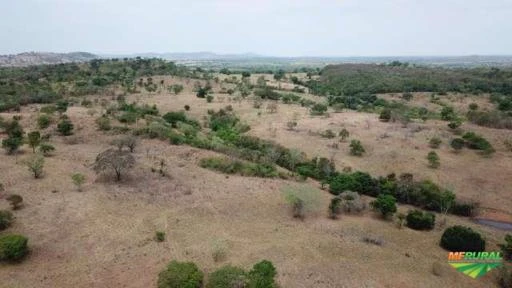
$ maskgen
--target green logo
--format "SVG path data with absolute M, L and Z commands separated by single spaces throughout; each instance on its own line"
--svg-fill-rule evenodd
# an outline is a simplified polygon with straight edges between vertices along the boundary
M 503 264 L 503 259 L 500 252 L 450 252 L 448 256 L 448 263 L 458 271 L 463 273 L 466 275 L 475 279 L 483 276 L 493 269 L 499 267 Z

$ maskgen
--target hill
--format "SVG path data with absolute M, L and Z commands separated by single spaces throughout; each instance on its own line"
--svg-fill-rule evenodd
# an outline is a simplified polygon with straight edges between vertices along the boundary
M 0 55 L 0 67 L 11 67 L 28 66 L 46 64 L 54 64 L 76 62 L 82 62 L 89 61 L 99 57 L 91 53 L 83 52 L 60 53 L 40 52 L 25 52 L 20 54 L 12 55 Z

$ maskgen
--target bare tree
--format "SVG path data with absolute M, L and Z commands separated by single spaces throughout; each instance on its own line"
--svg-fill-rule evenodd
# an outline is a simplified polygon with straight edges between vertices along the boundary
M 127 170 L 132 168 L 135 164 L 135 160 L 133 156 L 127 151 L 121 151 L 114 149 L 109 149 L 100 153 L 97 157 L 93 168 L 96 173 L 101 173 L 107 170 L 113 170 L 116 175 L 116 181 L 119 181 L 121 179 L 121 175 Z

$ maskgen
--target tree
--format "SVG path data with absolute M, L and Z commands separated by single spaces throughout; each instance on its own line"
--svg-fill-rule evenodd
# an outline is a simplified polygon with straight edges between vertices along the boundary
M 4 129 L 9 138 L 2 140 L 2 147 L 6 150 L 8 154 L 12 154 L 17 151 L 20 146 L 22 145 L 24 132 L 22 127 L 17 120 L 13 119 L 15 120 L 9 121 L 11 122 L 4 123 Z
M 128 147 L 129 151 L 132 153 L 134 152 L 135 146 L 136 148 L 138 141 L 137 143 L 137 138 L 133 136 L 130 135 L 125 137 L 124 136 L 123 141 L 125 146 Z
M 440 159 L 438 155 L 435 151 L 431 151 L 427 154 L 427 158 L 430 167 L 435 169 L 439 167 L 440 165 Z
M 393 214 L 397 211 L 396 203 L 396 199 L 392 195 L 386 194 L 380 194 L 377 198 L 377 199 L 372 202 L 371 201 L 371 206 L 376 210 L 380 212 L 383 217 L 384 218 L 388 218 L 387 217 L 392 215 Z
M 257 79 L 257 86 L 261 87 L 265 87 L 266 85 L 266 81 L 264 76 L 259 76 Z
M 95 122 L 98 127 L 98 129 L 102 131 L 107 131 L 112 129 L 110 128 L 112 128 L 110 119 L 104 115 L 96 119 Z
M 458 119 L 457 119 L 455 120 L 454 120 L 448 123 L 448 125 L 447 125 L 450 129 L 455 130 L 459 128 L 461 126 L 462 122 Z
M 396 216 L 398 220 L 398 225 L 399 229 L 401 229 L 403 225 L 405 218 L 406 220 L 406 215 L 400 212 L 396 214 Z
M 248 71 L 243 71 L 242 73 L 242 77 L 245 78 L 247 78 L 251 76 L 251 73 L 247 72 Z
M 121 151 L 113 149 L 109 149 L 97 155 L 93 169 L 96 173 L 100 173 L 106 170 L 113 170 L 116 175 L 116 181 L 120 180 L 123 173 L 127 170 L 132 168 L 135 164 L 135 160 L 133 156 L 127 151 Z
M 80 193 L 82 190 L 82 185 L 85 181 L 85 179 L 86 179 L 84 175 L 79 173 L 74 173 L 76 174 L 71 175 L 71 178 L 74 184 L 77 188 L 77 189 Z
M 413 94 L 409 92 L 404 93 L 402 95 L 402 99 L 407 100 L 405 101 L 409 101 L 413 98 Z
M 441 238 L 440 245 L 443 248 L 449 251 L 456 252 L 476 252 L 485 251 L 485 241 L 480 234 L 468 227 L 457 225 L 456 226 L 450 227 L 445 230 Z
M 295 121 L 289 121 L 288 120 L 287 125 L 288 130 L 293 131 L 297 125 L 297 122 Z
M 328 107 L 325 105 L 320 103 L 316 103 L 311 107 L 310 112 L 311 115 L 323 115 L 326 111 L 327 113 Z
M 158 288 L 201 288 L 202 286 L 204 276 L 195 263 L 189 262 L 180 262 L 173 260 L 168 265 L 165 270 L 161 271 L 158 276 L 158 280 L 157 285 Z
M 252 269 L 249 273 L 249 288 L 277 288 L 278 286 L 274 279 L 277 274 L 276 268 L 274 267 L 273 263 L 267 260 L 262 260 L 254 265 Z
M 362 156 L 364 152 L 365 154 L 365 150 L 364 148 L 359 140 L 352 140 L 350 146 L 350 154 L 354 156 Z
M 56 104 L 56 111 L 57 111 L 62 114 L 66 112 L 69 105 L 69 102 L 65 100 L 59 100 Z
M 22 196 L 16 194 L 12 194 L 8 196 L 7 195 L 6 199 L 9 203 L 14 211 L 20 208 L 22 204 L 23 200 Z
M 57 127 L 57 131 L 63 136 L 68 136 L 73 134 L 74 125 L 73 124 L 67 117 L 65 117 L 58 123 Z
M 468 106 L 471 111 L 475 111 L 478 110 L 479 107 L 478 104 L 474 103 L 470 103 L 469 106 Z
M 207 103 L 211 103 L 213 101 L 214 97 L 211 95 L 207 95 L 206 97 Z
M 28 246 L 27 248 L 28 239 L 21 235 L 4 235 L 0 237 L 0 261 L 17 261 L 22 259 L 28 252 Z
M 349 136 L 350 134 L 348 130 L 344 128 L 339 132 L 339 136 L 341 137 L 341 141 L 345 141 Z
M 39 131 L 34 131 L 29 133 L 28 134 L 28 143 L 31 148 L 32 146 L 33 152 L 34 154 L 36 149 L 40 144 L 41 142 L 41 136 Z
M 28 158 L 24 163 L 28 168 L 30 172 L 34 175 L 34 178 L 40 178 L 43 172 L 44 162 L 45 161 L 44 156 L 38 153 L 37 153 Z
M 285 77 L 285 73 L 284 70 L 281 69 L 279 70 L 274 74 L 274 78 L 276 81 L 280 81 L 281 80 Z
M 455 120 L 456 116 L 455 112 L 453 108 L 453 107 L 446 106 L 442 108 L 441 113 L 441 119 L 446 121 L 450 121 Z
M 465 141 L 463 139 L 459 138 L 456 138 L 451 141 L 450 146 L 457 152 L 459 152 L 462 148 L 463 150 L 464 144 L 465 146 Z
M 329 217 L 332 219 L 336 219 L 340 213 L 341 211 L 341 202 L 342 202 L 341 198 L 337 197 L 335 197 L 331 199 L 328 209 L 329 213 Z

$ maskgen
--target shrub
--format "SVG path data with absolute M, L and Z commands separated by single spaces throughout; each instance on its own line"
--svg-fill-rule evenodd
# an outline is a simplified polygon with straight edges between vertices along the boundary
M 303 219 L 307 213 L 312 212 L 316 212 L 320 206 L 320 202 L 319 200 L 321 196 L 320 192 L 316 189 L 312 189 L 306 186 L 288 186 L 282 189 L 286 201 L 291 208 L 293 217 L 296 218 Z
M 350 134 L 348 130 L 344 128 L 339 132 L 339 137 L 341 137 L 341 141 L 345 141 L 348 138 Z
M 500 244 L 498 245 L 501 249 L 503 253 L 504 259 L 510 261 L 512 260 L 512 234 L 507 234 L 505 237 L 505 242 L 504 244 Z
M 56 150 L 55 149 L 53 145 L 47 143 L 43 143 L 39 146 L 39 150 L 44 156 L 48 156 L 52 154 L 50 153 Z
M 163 116 L 162 118 L 167 122 L 171 124 L 174 128 L 175 126 L 176 128 L 177 122 L 186 122 L 187 120 L 187 118 L 183 111 L 179 111 L 181 112 L 169 112 L 164 115 Z
M 207 103 L 211 103 L 213 101 L 214 97 L 211 95 L 207 95 L 209 96 L 206 96 Z
M 189 105 L 185 105 L 184 108 L 187 112 L 188 111 L 190 110 L 190 106 Z
M 471 217 L 475 215 L 477 211 L 478 205 L 479 207 L 478 203 L 474 202 L 465 202 L 455 201 L 451 206 L 449 211 L 453 214 L 466 217 Z
M 168 265 L 166 269 L 160 272 L 158 276 L 158 280 L 157 284 L 158 288 L 198 288 L 202 287 L 203 278 L 204 276 L 202 272 L 198 269 L 197 265 L 191 262 L 183 262 L 171 261 Z
M 392 115 L 391 115 L 392 113 L 390 109 L 383 109 L 380 114 L 379 119 L 383 122 L 389 122 L 389 119 L 390 121 Z
M 74 185 L 76 186 L 78 191 L 82 191 L 82 185 L 85 181 L 85 179 L 86 179 L 84 175 L 79 173 L 76 173 L 71 176 L 71 180 L 72 179 Z
M 341 210 L 346 213 L 359 213 L 363 211 L 366 207 L 365 203 L 357 192 L 350 191 L 346 191 L 338 195 L 341 200 L 340 207 L 341 205 Z
M 427 159 L 429 163 L 429 166 L 434 169 L 439 167 L 440 165 L 440 159 L 438 155 L 435 151 L 430 151 L 427 155 Z
M 22 145 L 23 141 L 23 139 L 21 138 L 16 138 L 10 137 L 6 139 L 3 139 L 2 142 L 2 147 L 6 150 L 8 154 L 12 154 L 17 151 L 20 146 Z
M 28 240 L 26 237 L 19 235 L 5 235 L 0 237 L 0 261 L 17 261 L 22 259 L 28 252 L 28 248 L 27 246 Z
M 103 131 L 107 131 L 112 129 L 111 122 L 109 118 L 105 116 L 103 116 L 96 119 L 95 122 L 97 125 L 99 130 Z
M 389 216 L 393 215 L 397 210 L 396 203 L 396 199 L 392 195 L 380 194 L 377 198 L 377 199 L 372 202 L 371 201 L 371 206 L 376 210 L 380 212 L 383 217 L 383 218 L 387 218 Z
M 7 195 L 6 199 L 9 203 L 14 211 L 20 208 L 22 204 L 23 200 L 22 196 L 16 194 L 12 194 L 8 196 Z
M 255 264 L 252 269 L 249 273 L 249 288 L 277 288 L 278 286 L 274 279 L 277 274 L 276 268 L 274 267 L 273 263 L 267 260 L 263 260 L 260 262 Z
M 364 152 L 365 154 L 365 150 L 364 148 L 359 140 L 352 140 L 350 146 L 350 154 L 354 156 L 362 156 Z
M 506 265 L 504 265 L 500 268 L 499 269 L 499 274 L 497 278 L 499 286 L 503 288 L 508 288 L 512 287 L 512 268 Z
M 329 217 L 333 219 L 336 219 L 338 215 L 341 211 L 341 200 L 339 197 L 335 197 L 331 199 L 328 209 L 329 213 Z
M 442 140 L 438 137 L 433 137 L 429 142 L 429 146 L 434 149 L 440 148 L 439 147 L 442 142 Z
M 452 121 L 447 125 L 450 129 L 454 130 L 458 129 L 461 125 L 462 124 L 460 120 L 455 120 L 453 121 Z
M 311 115 L 322 115 L 326 113 L 328 108 L 326 105 L 320 103 L 316 103 L 311 107 L 310 112 Z
M 480 234 L 467 227 L 456 225 L 457 226 L 450 227 L 445 230 L 441 238 L 440 245 L 443 248 L 449 251 L 456 252 L 464 251 L 471 252 L 479 252 L 485 250 L 485 241 Z
M 165 239 L 166 233 L 162 231 L 156 231 L 155 234 L 155 239 L 157 242 L 161 242 L 165 241 Z
M 467 132 L 461 137 L 467 142 L 465 142 L 467 147 L 471 149 L 481 150 L 485 151 L 489 151 L 490 153 L 494 152 L 494 148 L 492 146 L 486 139 L 481 136 L 476 134 L 473 132 Z
M 274 166 L 269 164 L 264 164 L 245 162 L 239 160 L 235 160 L 225 157 L 212 157 L 201 159 L 200 164 L 201 167 L 210 169 L 218 171 L 229 174 L 238 174 L 244 176 L 269 177 L 277 177 L 277 172 Z
M 329 130 L 326 130 L 320 134 L 323 138 L 326 138 L 331 139 L 335 137 L 336 137 L 336 135 L 332 130 L 328 129 Z
M 48 128 L 51 122 L 51 120 L 50 116 L 46 115 L 47 114 L 43 114 L 39 116 L 37 120 L 37 124 L 40 129 L 44 129 Z
M 405 101 L 409 101 L 413 98 L 413 94 L 409 92 L 404 93 L 402 95 L 402 99 L 407 100 Z
M 57 131 L 63 136 L 68 136 L 73 134 L 74 125 L 73 124 L 68 118 L 64 118 L 58 123 L 57 127 Z
M 14 220 L 13 215 L 10 211 L 2 210 L 0 210 L 0 231 L 3 230 L 7 229 L 12 224 L 13 220 Z
M 453 108 L 453 107 L 446 106 L 442 108 L 441 113 L 441 119 L 446 121 L 450 121 L 455 120 L 456 116 L 455 112 Z
M 468 107 L 469 109 L 473 111 L 478 110 L 479 106 L 475 103 L 470 103 Z
M 247 287 L 248 281 L 246 272 L 241 268 L 233 266 L 227 265 L 209 274 L 208 282 L 205 288 L 226 288 Z
M 44 162 L 44 156 L 40 154 L 35 154 L 24 161 L 24 163 L 32 174 L 33 174 L 35 179 L 40 178 L 43 172 Z
M 422 211 L 418 210 L 410 210 L 408 213 L 406 218 L 408 227 L 415 230 L 430 230 L 434 228 L 435 222 L 435 216 L 434 214 L 429 212 L 423 213 Z
M 463 139 L 459 138 L 456 138 L 451 141 L 450 146 L 457 152 L 461 150 L 464 146 L 465 145 L 465 141 Z

